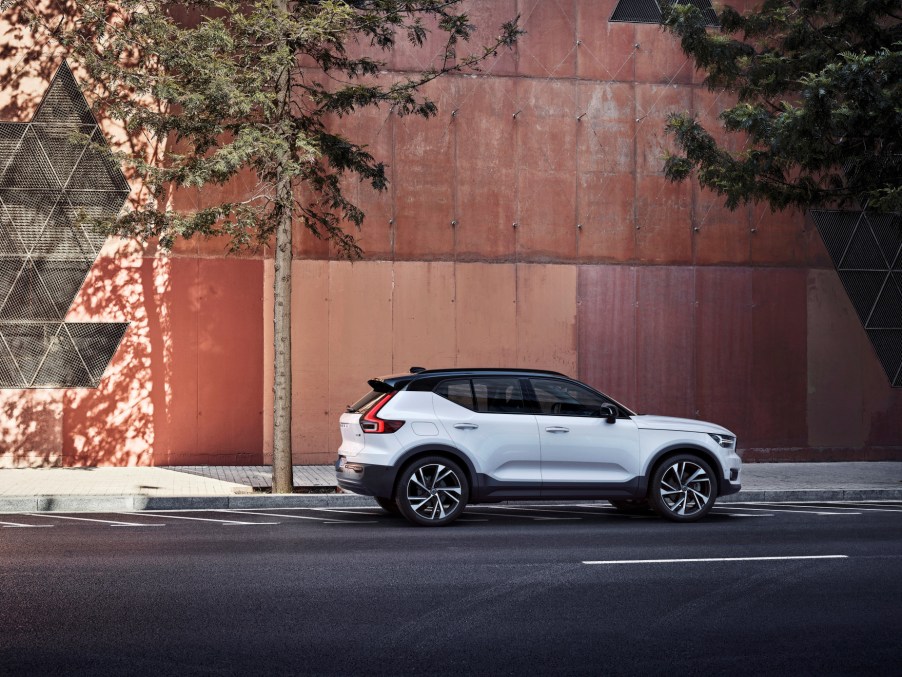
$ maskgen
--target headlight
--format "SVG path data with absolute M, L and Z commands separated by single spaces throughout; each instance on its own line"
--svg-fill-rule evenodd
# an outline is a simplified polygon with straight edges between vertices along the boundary
M 712 433 L 709 433 L 713 440 L 720 446 L 726 449 L 735 449 L 736 438 L 731 436 Z

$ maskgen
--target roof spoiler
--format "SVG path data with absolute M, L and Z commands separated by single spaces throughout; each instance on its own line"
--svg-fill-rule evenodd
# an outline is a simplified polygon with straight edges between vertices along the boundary
M 374 391 L 382 393 L 389 393 L 395 390 L 392 386 L 381 379 L 372 379 L 366 382 Z

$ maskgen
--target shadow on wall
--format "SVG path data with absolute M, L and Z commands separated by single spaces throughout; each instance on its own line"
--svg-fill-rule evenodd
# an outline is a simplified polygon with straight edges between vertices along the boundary
M 67 317 L 66 321 L 126 321 L 130 324 L 120 345 L 97 388 L 0 390 L 2 417 L 0 424 L 0 467 L 92 466 L 105 465 L 154 465 L 154 449 L 168 450 L 171 425 L 167 395 L 171 381 L 171 366 L 166 362 L 171 350 L 169 317 L 171 308 L 166 298 L 169 288 L 167 259 L 143 258 L 139 252 L 117 251 L 116 242 L 110 241 L 92 269 Z

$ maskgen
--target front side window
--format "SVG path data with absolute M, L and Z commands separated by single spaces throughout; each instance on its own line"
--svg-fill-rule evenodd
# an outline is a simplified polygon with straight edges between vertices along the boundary
M 590 417 L 603 417 L 601 407 L 608 402 L 596 393 L 571 382 L 553 379 L 529 379 L 535 394 L 537 409 L 543 415 L 575 416 Z

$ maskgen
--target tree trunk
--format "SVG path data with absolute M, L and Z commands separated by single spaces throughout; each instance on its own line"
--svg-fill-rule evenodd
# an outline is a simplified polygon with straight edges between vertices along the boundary
M 293 493 L 291 427 L 292 397 L 291 345 L 292 218 L 293 214 L 293 202 L 292 181 L 281 170 L 290 160 L 290 150 L 286 150 L 277 179 L 277 201 L 279 210 L 274 259 L 274 382 L 272 493 Z M 285 68 L 277 85 L 282 95 L 283 115 L 290 115 L 291 81 L 291 69 Z M 287 0 L 279 4 L 287 11 L 288 5 Z

